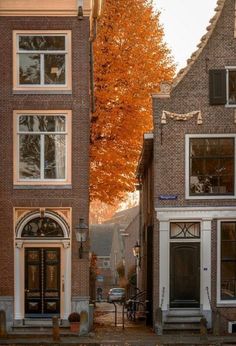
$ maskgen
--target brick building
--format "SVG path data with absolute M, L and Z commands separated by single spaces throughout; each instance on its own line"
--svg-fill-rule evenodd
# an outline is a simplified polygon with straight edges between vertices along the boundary
M 146 135 L 141 159 L 139 165 L 139 175 L 142 186 L 142 225 L 140 237 L 144 259 L 143 270 L 148 269 L 148 261 L 153 262 L 152 277 L 152 301 L 154 324 L 160 323 L 157 312 L 159 307 L 166 326 L 171 327 L 171 318 L 181 315 L 182 323 L 205 316 L 210 328 L 214 319 L 214 312 L 220 311 L 222 331 L 230 330 L 236 317 L 236 173 L 236 59 L 235 0 L 218 0 L 215 14 L 211 21 L 206 33 L 201 40 L 197 51 L 193 53 L 185 68 L 180 71 L 171 85 L 163 83 L 160 92 L 153 96 L 154 126 L 153 140 L 151 134 Z M 143 285 L 148 285 L 148 280 L 144 280 Z M 151 242 L 153 251 L 149 252 Z
M 0 130 L 0 241 L 1 246 L 0 265 L 0 309 L 7 311 L 7 321 L 16 325 L 27 324 L 31 318 L 40 319 L 58 315 L 62 321 L 66 320 L 71 311 L 89 310 L 89 271 L 88 240 L 83 244 L 84 252 L 80 259 L 78 255 L 78 246 L 75 235 L 75 228 L 81 218 L 88 222 L 89 200 L 89 140 L 90 118 L 90 54 L 94 23 L 98 14 L 100 2 L 89 0 L 39 0 L 0 0 L 0 24 L 1 42 L 0 57 L 1 65 L 0 110 L 1 123 Z

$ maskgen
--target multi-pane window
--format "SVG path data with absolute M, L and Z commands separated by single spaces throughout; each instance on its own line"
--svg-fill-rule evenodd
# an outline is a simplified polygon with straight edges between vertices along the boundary
M 66 182 L 68 179 L 68 164 L 69 146 L 68 144 L 70 139 L 68 128 L 68 116 L 62 113 L 50 114 L 45 114 L 35 113 L 33 114 L 21 114 L 17 116 L 17 146 L 15 150 L 17 150 L 17 169 L 16 174 L 18 183 L 31 182 L 46 182 L 57 181 Z
M 58 89 L 68 87 L 69 82 L 70 50 L 70 37 L 69 33 L 43 33 L 34 32 L 30 33 L 16 33 L 15 40 L 16 40 L 15 67 L 16 71 L 15 82 L 15 87 L 18 87 L 32 89 L 43 88 L 52 89 L 56 88 Z
M 221 295 L 220 293 L 221 300 L 225 300 L 236 299 L 236 222 L 230 221 L 221 222 Z
M 230 105 L 235 105 L 236 103 L 236 69 L 234 70 L 227 70 L 227 103 Z
M 209 138 L 190 138 L 189 147 L 190 156 L 189 169 L 189 182 L 190 180 L 189 189 L 189 195 L 234 195 L 234 162 L 235 149 L 234 138 L 228 137 L 211 137 Z

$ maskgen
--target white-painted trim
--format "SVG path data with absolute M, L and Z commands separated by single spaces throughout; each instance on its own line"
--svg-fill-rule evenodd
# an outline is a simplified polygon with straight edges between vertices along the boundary
M 21 223 L 16 231 L 14 229 L 14 300 L 14 319 L 23 319 L 25 315 L 25 295 L 24 291 L 25 283 L 24 269 L 25 253 L 25 248 L 36 247 L 55 247 L 60 248 L 61 258 L 61 277 L 60 308 L 60 319 L 67 319 L 69 314 L 71 311 L 71 240 L 71 231 L 68 238 L 50 240 L 45 238 L 44 240 L 40 239 L 33 239 L 15 238 L 16 233 L 19 237 L 25 224 L 35 216 L 35 214 L 30 213 L 29 217 L 24 219 L 24 222 Z M 59 216 L 54 218 L 61 226 L 65 235 L 69 233 Z M 53 217 L 49 212 L 48 216 Z
M 221 297 L 221 223 L 227 221 L 232 221 L 236 222 L 236 219 L 234 214 L 234 217 L 230 218 L 231 219 L 228 218 L 217 220 L 217 306 L 226 307 L 236 307 L 236 299 L 232 300 L 222 300 Z
M 14 129 L 13 142 L 13 167 L 14 185 L 58 185 L 71 184 L 71 176 L 72 172 L 71 161 L 72 131 L 72 110 L 13 110 L 13 125 Z M 46 179 L 42 178 L 36 179 L 20 179 L 19 174 L 19 134 L 26 134 L 36 134 L 40 135 L 44 139 L 44 134 L 60 134 L 65 136 L 65 179 Z M 57 132 L 27 132 L 19 131 L 19 117 L 23 115 L 27 115 L 52 116 L 57 116 L 61 115 L 65 116 L 66 122 L 66 126 L 65 131 Z M 41 178 L 44 174 L 43 170 L 44 162 L 44 152 L 43 150 L 44 144 L 41 140 L 41 154 L 40 159 L 41 169 Z
M 235 218 L 236 212 L 236 207 L 231 206 L 227 207 L 204 207 L 198 206 L 200 207 L 183 207 L 177 208 L 155 208 L 156 214 L 157 219 L 161 221 L 167 221 L 171 219 L 182 220 L 189 220 L 193 219 L 208 220 L 224 218 Z
M 209 290 L 210 298 L 211 300 L 211 244 L 212 222 L 214 219 L 218 220 L 217 225 L 217 306 L 225 306 L 236 307 L 236 301 L 220 301 L 220 296 L 220 222 L 225 221 L 236 220 L 236 207 L 192 207 L 186 208 L 183 207 L 179 208 L 156 208 L 156 217 L 159 222 L 160 238 L 159 249 L 160 255 L 159 272 L 160 270 L 159 283 L 160 295 L 165 286 L 165 293 L 162 310 L 169 310 L 169 262 L 170 264 L 169 255 L 169 244 L 172 240 L 169 239 L 169 228 L 170 222 L 182 221 L 201 222 L 201 276 L 200 303 L 203 311 L 211 311 L 211 309 L 207 293 L 206 286 Z M 159 302 L 161 305 L 161 296 Z
M 72 50 L 71 31 L 69 30 L 13 30 L 13 90 L 20 91 L 35 91 L 36 93 L 41 90 L 48 91 L 72 91 Z M 19 51 L 19 36 L 28 36 L 26 35 L 33 36 L 31 35 L 54 36 L 65 36 L 65 50 L 61 51 Z M 35 85 L 31 84 L 20 84 L 19 79 L 19 54 L 27 54 L 29 53 L 36 53 L 40 55 L 40 84 Z M 48 53 L 55 54 L 65 54 L 65 84 L 43 84 L 44 78 L 44 54 Z M 43 56 L 43 60 L 41 61 L 42 56 Z
M 233 134 L 189 134 L 185 135 L 185 198 L 191 200 L 213 200 L 228 199 L 233 200 L 231 199 L 236 199 L 236 175 L 235 173 L 234 180 L 234 195 L 206 195 L 198 196 L 197 194 L 193 196 L 189 194 L 190 187 L 189 184 L 189 159 L 190 155 L 189 150 L 189 142 L 190 138 L 234 138 L 234 143 L 235 147 L 234 150 L 236 154 L 236 135 L 232 133 Z M 234 157 L 234 172 L 236 172 L 236 161 Z
M 225 66 L 226 72 L 226 104 L 225 106 L 230 108 L 235 107 L 236 107 L 236 103 L 232 104 L 229 103 L 229 71 L 236 71 L 236 66 Z

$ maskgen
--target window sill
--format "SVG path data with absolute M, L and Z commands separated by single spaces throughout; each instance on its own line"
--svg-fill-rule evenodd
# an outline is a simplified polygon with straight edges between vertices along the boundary
M 44 190 L 42 189 L 49 190 L 55 190 L 68 189 L 72 189 L 72 185 L 70 184 L 64 185 L 15 185 L 13 188 L 16 190 Z
M 224 199 L 226 200 L 231 199 L 229 200 L 236 199 L 236 196 L 234 195 L 220 195 L 202 196 L 204 195 L 199 196 L 195 195 L 197 196 L 190 196 L 188 195 L 184 197 L 186 198 L 184 199 L 189 200 L 201 200 L 199 199 L 204 200 L 220 200 Z
M 13 90 L 13 95 L 24 94 L 30 94 L 34 95 L 39 94 L 66 94 L 70 95 L 72 94 L 72 90 L 47 90 L 44 89 L 40 90 Z
M 217 303 L 217 307 L 221 308 L 228 307 L 236 307 L 236 298 L 235 300 L 229 301 L 222 303 L 224 302 Z
M 225 104 L 225 107 L 228 108 L 236 108 L 236 104 Z

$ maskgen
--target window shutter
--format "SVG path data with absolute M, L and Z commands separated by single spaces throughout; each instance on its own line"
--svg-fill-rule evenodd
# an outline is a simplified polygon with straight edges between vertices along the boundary
M 222 105 L 226 104 L 226 70 L 224 69 L 222 70 L 210 70 L 209 73 L 209 100 L 211 105 Z

